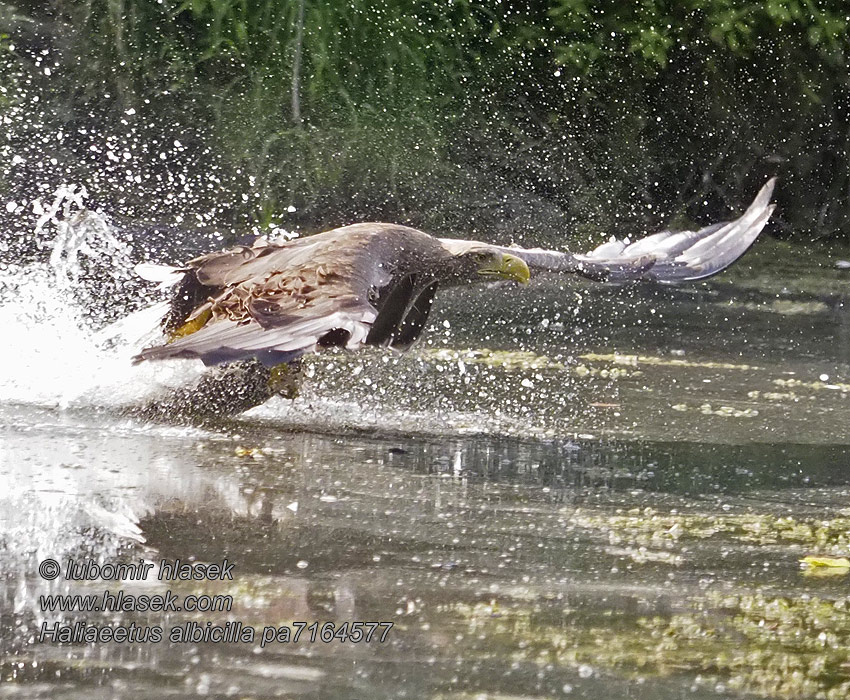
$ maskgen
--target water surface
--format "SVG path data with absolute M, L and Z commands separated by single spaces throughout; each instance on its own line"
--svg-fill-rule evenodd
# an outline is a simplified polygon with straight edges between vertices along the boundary
M 315 698 L 414 697 L 845 698 L 850 692 L 850 619 L 847 569 L 802 570 L 799 560 L 807 555 L 847 557 L 850 522 L 850 446 L 846 437 L 850 381 L 843 278 L 813 262 L 781 268 L 783 281 L 757 254 L 755 267 L 691 289 L 618 291 L 555 278 L 529 286 L 466 290 L 442 300 L 422 343 L 410 353 L 331 353 L 309 361 L 303 395 L 294 402 L 275 400 L 239 418 L 200 426 L 126 418 L 125 408 L 198 375 L 188 363 L 130 369 L 122 344 L 100 345 L 92 323 L 59 302 L 56 288 L 22 281 L 1 306 L 13 343 L 5 352 L 0 420 L 0 695 L 11 697 L 294 697 Z M 387 621 L 394 624 L 383 643 L 237 643 L 57 644 L 35 640 L 43 621 L 159 626 L 236 622 L 256 628 L 311 622 Z M 47 582 L 36 571 L 47 557 L 108 562 L 173 560 L 234 563 L 234 581 Z M 44 613 L 37 597 L 50 592 L 99 593 L 105 588 L 118 592 L 232 595 L 231 612 Z

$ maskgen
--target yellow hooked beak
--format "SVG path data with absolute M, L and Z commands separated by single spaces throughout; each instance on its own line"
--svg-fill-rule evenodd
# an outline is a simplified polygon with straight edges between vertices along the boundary
M 515 281 L 523 284 L 527 284 L 530 278 L 530 271 L 525 261 L 517 257 L 507 253 L 503 253 L 500 260 L 495 261 L 492 265 L 479 269 L 479 274 L 483 276 Z

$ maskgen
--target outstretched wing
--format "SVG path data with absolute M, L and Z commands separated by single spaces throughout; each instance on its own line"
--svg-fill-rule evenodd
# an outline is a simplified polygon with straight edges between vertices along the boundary
M 776 179 L 772 177 L 761 189 L 747 210 L 737 219 L 708 226 L 696 231 L 671 232 L 663 231 L 632 242 L 613 239 L 584 255 L 539 249 L 505 248 L 500 249 L 523 259 L 530 268 L 537 271 L 574 273 L 597 280 L 610 281 L 650 280 L 670 284 L 704 279 L 719 273 L 740 258 L 752 245 L 770 217 L 775 205 L 770 202 Z

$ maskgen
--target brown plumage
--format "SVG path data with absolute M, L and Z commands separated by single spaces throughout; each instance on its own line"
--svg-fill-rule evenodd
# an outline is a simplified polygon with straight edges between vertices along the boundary
M 254 356 L 268 366 L 290 361 L 306 352 L 334 345 L 353 347 L 364 343 L 400 346 L 412 341 L 413 327 L 421 330 L 439 279 L 448 284 L 455 273 L 462 274 L 467 256 L 454 256 L 435 238 L 411 228 L 386 224 L 359 224 L 280 244 L 259 240 L 255 245 L 207 255 L 188 262 L 165 326 L 166 333 L 179 336 L 170 343 L 142 351 L 137 360 L 196 356 L 211 364 Z M 503 254 L 486 250 L 483 257 L 490 259 Z M 203 321 L 195 331 L 191 326 L 198 318 Z M 180 329 L 188 325 L 194 332 L 182 333 Z

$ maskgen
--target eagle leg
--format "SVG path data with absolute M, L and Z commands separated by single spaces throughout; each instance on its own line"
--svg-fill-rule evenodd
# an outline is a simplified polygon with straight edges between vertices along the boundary
M 299 361 L 268 368 L 255 360 L 247 360 L 212 367 L 193 386 L 179 388 L 166 397 L 153 400 L 142 406 L 127 410 L 128 414 L 147 420 L 159 420 L 196 423 L 212 419 L 234 416 L 264 403 L 273 396 L 279 395 L 292 400 L 298 396 L 302 375 Z

